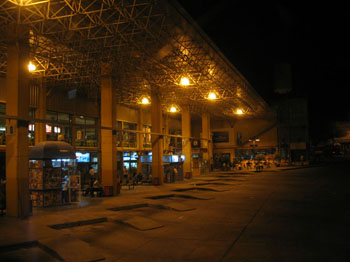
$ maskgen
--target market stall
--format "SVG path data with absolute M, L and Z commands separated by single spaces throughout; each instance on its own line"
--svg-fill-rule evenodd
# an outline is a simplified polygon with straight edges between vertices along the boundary
M 73 147 L 67 143 L 59 141 L 46 141 L 37 144 L 30 150 L 29 159 L 29 189 L 33 207 L 45 207 L 66 204 L 73 202 L 81 201 L 81 185 L 80 176 L 76 174 L 76 157 Z

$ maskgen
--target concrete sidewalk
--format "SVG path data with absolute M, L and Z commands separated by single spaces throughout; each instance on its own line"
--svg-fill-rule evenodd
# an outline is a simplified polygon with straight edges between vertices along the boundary
M 171 230 L 167 227 L 163 229 L 165 224 L 177 217 L 181 217 L 181 213 L 188 214 L 201 207 L 205 208 L 205 201 L 215 200 L 216 196 L 227 195 L 231 200 L 231 193 L 245 183 L 249 184 L 249 180 L 258 178 L 262 174 L 275 174 L 279 171 L 306 168 L 301 166 L 287 167 L 270 168 L 258 173 L 254 170 L 228 171 L 211 173 L 207 176 L 197 177 L 177 183 L 162 185 L 164 186 L 140 185 L 136 186 L 134 190 L 123 190 L 119 196 L 104 198 L 84 198 L 81 203 L 72 205 L 48 208 L 34 208 L 33 216 L 25 220 L 8 217 L 0 217 L 0 261 L 124 261 L 120 258 L 106 254 L 105 250 L 90 244 L 94 241 L 88 238 L 84 238 L 92 232 L 85 233 L 78 230 L 87 230 L 97 231 L 106 226 L 117 227 L 122 231 L 132 230 L 154 232 L 158 230 Z M 130 241 L 137 242 L 142 241 L 135 237 L 129 239 L 126 234 L 122 236 Z M 156 218 L 161 217 L 161 219 L 154 219 L 153 214 L 156 214 Z M 76 235 L 70 233 L 77 231 Z M 181 248 L 188 248 L 191 244 L 187 246 Z M 222 205 L 219 200 L 218 204 Z

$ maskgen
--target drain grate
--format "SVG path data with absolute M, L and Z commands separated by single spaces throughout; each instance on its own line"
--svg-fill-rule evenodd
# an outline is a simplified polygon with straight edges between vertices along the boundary
M 222 192 L 220 191 L 215 189 L 207 188 L 195 187 L 193 187 L 189 188 L 185 188 L 172 190 L 178 192 L 193 191 L 205 191 L 218 192 Z
M 215 179 L 207 179 L 202 181 L 210 181 L 208 182 L 215 181 L 244 181 L 244 179 L 227 178 L 219 178 Z
M 196 186 L 209 185 L 230 185 L 230 186 L 233 184 L 222 183 L 214 182 L 211 182 L 207 183 L 197 183 L 191 184 Z
M 107 217 L 101 217 L 103 218 L 99 218 L 88 220 L 82 220 L 80 221 L 70 222 L 59 224 L 53 225 L 49 225 L 49 227 L 57 230 L 61 230 L 62 229 L 75 227 L 89 225 L 100 223 L 107 222 Z
M 37 240 L 33 240 L 35 241 L 22 242 L 9 245 L 1 246 L 0 247 L 0 253 L 9 252 L 15 250 L 24 248 L 28 248 L 37 247 L 39 245 Z
M 17 261 L 15 257 L 22 260 L 21 253 L 23 256 L 24 251 L 28 255 L 33 255 L 37 256 L 40 255 L 40 258 L 44 258 L 45 256 L 45 260 L 49 259 L 51 262 L 53 257 L 56 261 L 64 261 L 64 259 L 58 255 L 55 251 L 44 245 L 35 240 L 36 241 L 31 241 L 18 243 L 4 246 L 0 246 L 0 260 L 3 261 Z M 26 252 L 23 250 L 29 250 Z
M 178 194 L 168 194 L 166 195 L 161 195 L 145 197 L 145 198 L 150 199 L 163 199 L 176 198 L 176 197 L 189 199 L 204 200 L 209 200 L 214 198 L 202 198 L 188 195 Z
M 107 210 L 116 211 L 122 211 L 135 209 L 140 208 L 147 207 L 151 206 L 147 203 L 140 203 L 142 204 L 129 205 L 116 207 L 114 208 L 110 208 Z

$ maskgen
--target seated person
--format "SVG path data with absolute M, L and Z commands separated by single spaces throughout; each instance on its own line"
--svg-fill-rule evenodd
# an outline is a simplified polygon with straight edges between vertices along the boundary
M 102 193 L 102 184 L 98 181 L 100 180 L 96 179 L 93 184 L 93 189 L 94 195 L 99 195 Z M 95 193 L 96 191 L 96 194 Z

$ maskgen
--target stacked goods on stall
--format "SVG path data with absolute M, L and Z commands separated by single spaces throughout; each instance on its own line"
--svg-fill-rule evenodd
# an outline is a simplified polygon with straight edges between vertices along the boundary
M 31 192 L 31 197 L 32 203 L 34 207 L 40 206 L 42 207 L 58 205 L 62 204 L 62 196 L 61 192 L 62 188 L 61 186 L 62 182 L 61 172 L 61 168 L 53 168 L 50 160 L 44 160 L 46 161 L 38 160 L 30 160 L 29 173 L 29 188 Z

